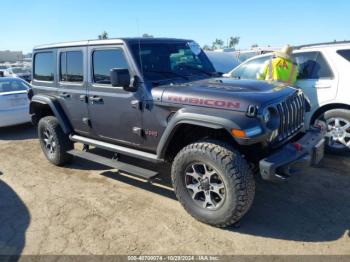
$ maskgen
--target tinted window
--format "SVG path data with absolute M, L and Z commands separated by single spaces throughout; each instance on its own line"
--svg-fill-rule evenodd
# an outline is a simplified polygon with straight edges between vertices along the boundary
M 44 53 L 38 53 L 35 55 L 34 62 L 34 79 L 42 81 L 53 81 L 54 79 L 54 73 L 55 69 L 54 62 L 54 56 L 52 52 L 46 52 Z
M 231 77 L 239 79 L 248 79 L 255 80 L 257 77 L 257 72 L 258 74 L 265 64 L 265 62 L 271 59 L 271 56 L 263 56 L 265 57 L 260 57 L 249 61 L 243 64 L 242 64 L 238 67 L 232 72 Z
M 93 56 L 93 74 L 94 82 L 96 83 L 105 84 L 109 84 L 111 83 L 110 78 L 110 73 L 111 69 L 116 68 L 128 68 L 128 65 L 123 53 L 124 52 L 120 49 L 116 49 L 112 50 L 102 50 L 94 51 Z
M 82 82 L 83 80 L 83 55 L 81 51 L 68 51 L 70 52 L 65 52 L 61 53 L 60 58 L 60 81 L 75 82 Z
M 132 44 L 131 47 L 134 57 L 145 78 L 149 80 L 155 81 L 176 78 L 188 78 L 188 76 L 196 76 L 207 77 L 216 71 L 210 61 L 203 51 L 193 42 L 189 42 L 155 43 L 146 43 L 144 42 L 139 44 Z
M 7 92 L 21 91 L 29 89 L 29 85 L 28 85 L 24 82 L 20 80 L 6 80 L 2 79 L 1 81 L 0 79 L 0 93 Z
M 323 55 L 319 52 L 306 52 L 304 53 L 298 53 L 293 55 L 294 58 L 299 67 L 298 79 L 301 80 L 306 79 L 333 78 L 333 74 L 328 64 Z
M 350 49 L 346 49 L 348 50 L 338 50 L 337 53 L 350 62 Z

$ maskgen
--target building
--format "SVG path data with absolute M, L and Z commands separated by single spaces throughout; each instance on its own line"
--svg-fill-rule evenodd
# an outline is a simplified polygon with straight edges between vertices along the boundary
M 22 51 L 11 51 L 8 50 L 4 51 L 0 51 L 0 63 L 8 62 L 12 63 L 16 62 L 23 61 L 23 55 Z

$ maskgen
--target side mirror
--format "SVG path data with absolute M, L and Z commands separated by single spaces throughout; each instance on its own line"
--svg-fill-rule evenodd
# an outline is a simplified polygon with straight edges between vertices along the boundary
M 120 68 L 112 68 L 110 74 L 112 87 L 124 87 L 122 88 L 126 91 L 133 92 L 135 91 L 133 86 L 131 86 L 131 80 L 130 73 L 128 69 Z

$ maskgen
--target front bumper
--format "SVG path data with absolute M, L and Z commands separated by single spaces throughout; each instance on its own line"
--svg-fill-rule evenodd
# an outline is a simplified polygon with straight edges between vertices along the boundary
M 314 128 L 309 129 L 301 139 L 293 143 L 289 143 L 266 158 L 262 159 L 259 163 L 260 173 L 264 180 L 273 181 L 281 181 L 285 180 L 292 175 L 299 173 L 301 169 L 309 166 L 316 165 L 322 160 L 324 154 L 325 138 L 324 140 L 325 132 L 324 128 Z

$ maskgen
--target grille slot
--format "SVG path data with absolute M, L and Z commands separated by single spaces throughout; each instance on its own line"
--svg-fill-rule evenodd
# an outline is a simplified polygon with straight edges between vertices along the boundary
M 288 98 L 284 101 L 276 105 L 276 107 L 280 116 L 279 134 L 276 141 L 280 142 L 286 139 L 300 130 L 304 124 L 305 102 L 305 98 L 303 93 L 297 93 L 292 96 Z

